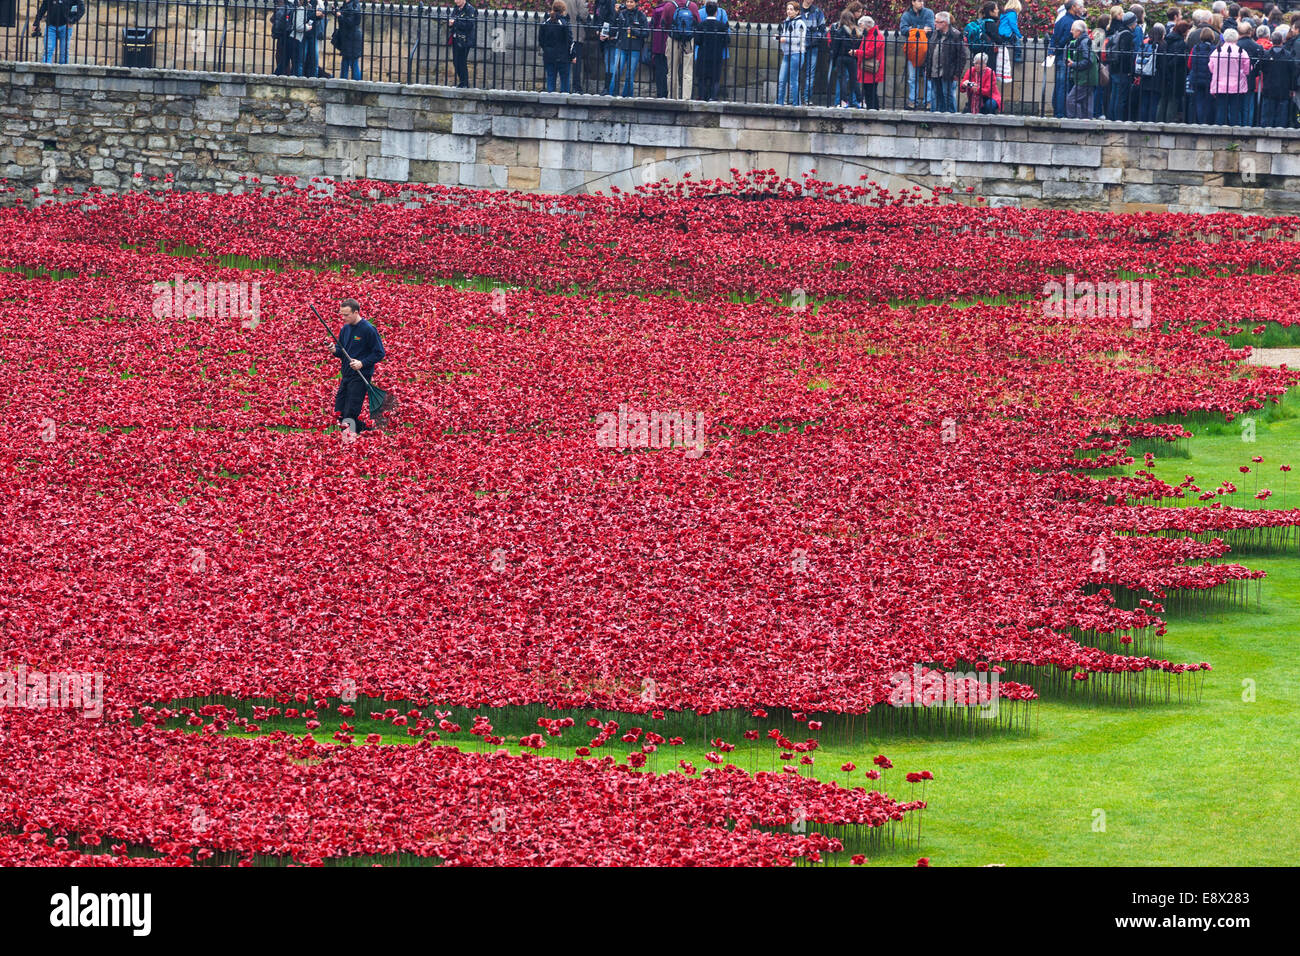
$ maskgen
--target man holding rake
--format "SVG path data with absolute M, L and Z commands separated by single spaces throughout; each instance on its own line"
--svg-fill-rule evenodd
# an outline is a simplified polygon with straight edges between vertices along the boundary
M 330 354 L 341 360 L 341 379 L 335 399 L 335 411 L 341 426 L 350 428 L 355 434 L 364 431 L 368 426 L 359 419 L 368 394 L 381 396 L 380 403 L 387 404 L 387 396 L 371 384 L 375 364 L 386 357 L 380 336 L 372 324 L 362 318 L 358 301 L 350 298 L 342 301 L 339 309 L 343 324 L 340 333 L 330 346 Z M 372 406 L 372 418 L 376 427 L 382 427 L 382 414 L 376 416 Z

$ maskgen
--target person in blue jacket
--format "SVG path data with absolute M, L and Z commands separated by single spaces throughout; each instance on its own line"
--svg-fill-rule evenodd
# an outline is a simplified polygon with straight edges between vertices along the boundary
M 330 353 L 341 361 L 341 379 L 335 399 L 335 412 L 341 426 L 348 428 L 356 435 L 368 427 L 359 419 L 369 391 L 366 384 L 373 376 L 375 364 L 385 358 L 385 351 L 380 336 L 372 324 L 362 318 L 358 301 L 350 298 L 342 301 L 339 309 L 343 324 L 337 338 L 337 345 L 330 345 Z
M 1055 58 L 1054 75 L 1053 112 L 1058 119 L 1066 116 L 1065 102 L 1070 83 L 1065 51 L 1072 38 L 1072 29 L 1075 21 L 1085 19 L 1083 0 L 1073 0 L 1068 5 L 1065 12 L 1056 22 L 1053 29 L 1048 53 Z

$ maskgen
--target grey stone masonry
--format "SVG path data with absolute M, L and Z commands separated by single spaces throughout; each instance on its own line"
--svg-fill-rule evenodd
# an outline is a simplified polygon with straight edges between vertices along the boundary
M 1080 121 L 1011 116 L 946 115 L 636 99 L 225 74 L 0 62 L 0 174 L 21 193 L 96 187 L 115 192 L 171 174 L 176 190 L 243 189 L 250 178 L 323 176 L 568 193 L 631 188 L 659 180 L 730 178 L 730 170 L 768 170 L 796 180 L 807 174 L 839 185 L 877 184 L 893 191 L 941 187 L 985 198 L 992 205 L 1130 211 L 1300 213 L 1300 131 Z

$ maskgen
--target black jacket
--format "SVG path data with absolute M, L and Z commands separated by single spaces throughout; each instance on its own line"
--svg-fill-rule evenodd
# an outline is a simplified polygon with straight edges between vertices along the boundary
M 335 351 L 341 362 L 341 376 L 343 380 L 357 377 L 359 373 L 351 368 L 349 359 L 343 356 L 339 346 L 353 359 L 360 361 L 363 367 L 360 373 L 367 379 L 372 377 L 375 363 L 385 359 L 385 351 L 380 337 L 377 331 L 369 321 L 362 319 L 354 325 L 347 324 L 343 325 L 338 335 Z
M 950 82 L 960 78 L 966 67 L 966 47 L 963 35 L 950 25 L 946 32 L 940 33 L 937 29 L 930 34 L 925 61 L 923 67 L 924 75 L 941 79 Z
M 476 44 L 476 25 L 477 11 L 468 1 L 462 8 L 452 7 L 451 21 L 449 25 L 452 41 L 451 45 L 456 48 L 474 48 Z
M 1242 35 L 1238 42 L 1238 46 L 1248 54 L 1251 62 L 1252 71 L 1267 51 L 1252 37 Z
M 611 33 L 616 38 L 617 48 L 621 50 L 640 52 L 650 35 L 649 21 L 644 13 L 639 9 L 635 10 L 622 9 L 615 16 Z
M 1188 46 L 1183 39 L 1174 34 L 1167 40 L 1164 61 L 1160 70 L 1161 81 L 1160 87 L 1163 96 L 1180 97 L 1184 96 L 1187 71 Z
M 1106 64 L 1111 77 L 1124 76 L 1132 76 L 1134 71 L 1134 36 L 1132 30 L 1126 28 L 1118 31 L 1109 39 L 1106 49 Z
M 1282 46 L 1278 46 L 1264 52 L 1251 73 L 1252 84 L 1257 78 L 1262 78 L 1261 93 L 1264 98 L 1276 100 L 1288 99 L 1297 79 L 1297 63 L 1291 53 Z
M 84 12 L 84 0 L 42 0 L 33 21 L 35 23 L 45 18 L 48 26 L 55 27 L 70 26 L 79 21 Z
M 1208 91 L 1211 85 L 1212 75 L 1209 68 L 1209 57 L 1215 48 L 1214 44 L 1207 42 L 1197 42 L 1192 50 L 1190 60 L 1190 68 L 1192 88 L 1197 91 Z
M 339 36 L 340 52 L 343 57 L 351 59 L 361 57 L 363 50 L 363 38 L 361 25 L 362 13 L 359 0 L 346 0 L 338 15 L 338 32 Z
M 537 42 L 542 51 L 543 61 L 547 64 L 563 63 L 573 58 L 573 42 L 568 19 L 567 17 L 554 18 L 549 15 L 538 28 Z
M 720 16 L 709 17 L 701 7 L 701 19 L 696 28 L 695 43 L 698 55 L 698 63 L 706 63 L 716 70 L 721 61 L 729 44 L 729 26 L 721 22 Z
M 833 61 L 841 57 L 853 57 L 856 50 L 860 44 L 861 40 L 854 32 L 837 23 L 830 31 L 830 55 Z

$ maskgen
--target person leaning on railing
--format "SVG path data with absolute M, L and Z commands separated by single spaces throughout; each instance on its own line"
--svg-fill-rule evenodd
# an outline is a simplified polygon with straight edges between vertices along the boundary
M 58 62 L 65 65 L 68 61 L 68 53 L 72 27 L 80 20 L 84 13 L 84 0 L 42 0 L 33 20 L 33 36 L 41 36 L 40 23 L 42 19 L 46 20 L 44 54 L 44 63 L 54 63 L 56 45 L 58 52 Z

